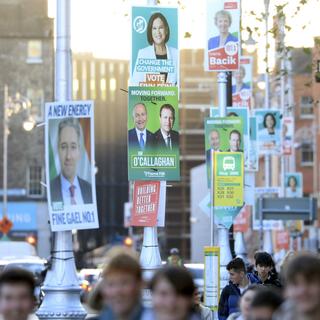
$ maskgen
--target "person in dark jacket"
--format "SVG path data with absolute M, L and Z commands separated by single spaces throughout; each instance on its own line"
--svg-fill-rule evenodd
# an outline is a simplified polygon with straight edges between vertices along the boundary
M 267 286 L 271 286 L 279 288 L 283 287 L 278 277 L 278 275 L 275 269 L 275 265 L 271 255 L 269 253 L 265 252 L 257 252 L 254 257 L 255 261 L 255 266 L 257 271 L 256 276 L 258 277 L 261 284 Z
M 246 272 L 245 264 L 241 258 L 235 258 L 228 263 L 227 268 L 230 278 L 229 284 L 223 289 L 220 297 L 218 309 L 218 316 L 219 320 L 226 320 L 231 313 L 239 312 L 239 300 L 244 291 L 248 288 L 250 284 L 257 283 L 260 281 L 252 274 Z

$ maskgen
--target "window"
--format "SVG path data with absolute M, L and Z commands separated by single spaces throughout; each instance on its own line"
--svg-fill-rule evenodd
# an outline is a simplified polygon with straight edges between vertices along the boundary
M 303 143 L 301 147 L 301 165 L 313 165 L 313 147 L 312 143 Z
M 31 103 L 31 114 L 34 115 L 38 116 L 41 120 L 43 118 L 43 114 L 44 114 L 43 110 L 44 106 L 44 93 L 42 89 L 38 89 L 28 88 L 27 91 L 27 96 Z
M 43 181 L 43 176 L 44 174 L 42 166 L 31 166 L 28 168 L 27 175 L 27 181 L 28 185 L 27 188 L 28 196 L 31 197 L 43 197 L 44 195 L 44 188 L 41 184 L 41 181 Z
M 313 100 L 311 96 L 302 96 L 300 99 L 300 113 L 301 117 L 306 118 L 312 118 L 313 116 L 313 111 L 314 113 L 313 106 Z
M 29 42 L 28 40 L 27 55 L 27 63 L 31 63 L 29 64 L 36 63 L 42 63 L 42 42 L 39 40 L 30 40 Z

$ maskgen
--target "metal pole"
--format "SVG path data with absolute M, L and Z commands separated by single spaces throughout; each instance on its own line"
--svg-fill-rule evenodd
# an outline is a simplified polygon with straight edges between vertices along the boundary
M 220 249 L 221 254 L 220 261 L 220 279 L 221 283 L 220 287 L 223 288 L 228 284 L 229 276 L 225 266 L 229 263 L 232 258 L 229 241 L 229 231 L 224 225 L 218 225 L 218 242 Z M 219 117 L 225 117 L 226 115 L 227 100 L 226 99 L 227 76 L 227 72 L 219 72 L 217 76 L 218 84 L 219 109 Z
M 80 302 L 80 289 L 75 266 L 72 242 L 72 231 L 54 232 L 54 248 L 52 254 L 52 267 L 47 273 L 44 283 L 43 289 L 45 293 L 44 300 L 37 313 L 38 317 L 45 320 L 54 319 L 64 320 L 69 319 L 84 319 L 86 316 L 86 312 Z M 71 86 L 72 88 L 71 65 L 70 32 L 70 0 L 57 0 L 57 19 L 56 27 L 57 32 L 56 55 L 55 82 L 55 101 L 64 101 L 71 100 Z
M 214 158 L 214 151 L 212 148 L 210 151 L 210 196 L 210 246 L 214 246 L 215 244 L 215 236 L 214 238 L 215 226 L 214 207 L 214 198 L 213 194 L 214 186 L 214 170 L 213 166 Z
M 161 268 L 162 264 L 158 243 L 157 227 L 144 227 L 144 235 L 141 253 L 140 256 L 140 261 L 143 272 L 144 281 L 148 282 L 151 278 L 157 269 Z M 143 301 L 146 306 L 151 306 L 151 295 L 146 288 L 143 292 Z M 152 5 L 156 6 L 158 1 L 154 0 L 147 0 L 147 5 Z
M 268 37 L 268 30 L 269 6 L 270 0 L 264 0 L 265 8 L 265 27 L 266 31 L 265 40 L 266 40 L 265 47 L 265 52 L 266 56 L 265 60 L 266 64 L 265 77 L 265 109 L 270 109 L 270 83 L 269 76 L 268 53 L 268 44 L 269 46 Z M 265 187 L 271 187 L 271 159 L 270 155 L 265 155 Z M 271 230 L 266 230 L 264 233 L 263 245 L 263 249 L 269 253 L 272 253 L 273 250 L 272 245 L 272 239 Z
M 3 118 L 3 217 L 7 217 L 7 154 L 8 150 L 7 146 L 8 142 L 8 114 L 7 110 L 8 104 L 8 87 L 6 84 L 4 87 L 4 106 L 3 113 L 4 111 Z

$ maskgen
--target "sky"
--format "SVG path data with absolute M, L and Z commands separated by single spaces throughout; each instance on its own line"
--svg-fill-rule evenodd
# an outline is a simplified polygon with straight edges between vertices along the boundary
M 125 59 L 130 59 L 130 11 L 131 5 L 145 5 L 148 0 L 71 0 L 71 40 L 73 52 L 92 52 L 96 57 Z M 300 5 L 301 0 L 270 0 L 270 14 L 269 25 L 272 25 L 272 15 L 275 11 L 275 5 L 289 2 L 285 10 L 287 17 L 287 23 L 292 29 L 286 35 L 286 44 L 295 47 L 313 47 L 313 36 L 320 36 L 320 0 L 307 0 L 307 4 Z M 203 48 L 206 42 L 205 15 L 205 0 L 161 0 L 161 5 L 176 5 L 180 3 L 179 19 L 180 41 L 180 48 Z M 264 11 L 264 0 L 242 0 L 242 25 L 245 29 L 248 25 L 252 30 L 255 25 L 264 33 L 264 24 L 255 19 Z M 261 59 L 260 71 L 264 69 L 262 57 L 265 51 L 263 36 L 253 35 L 258 43 L 258 53 Z M 54 17 L 56 0 L 49 0 L 49 16 Z M 293 16 L 298 5 L 302 8 L 297 15 Z M 273 64 L 272 43 L 269 62 Z M 190 38 L 183 37 L 187 31 L 191 34 Z M 244 41 L 248 35 L 244 31 L 242 37 Z M 254 11 L 256 16 L 249 15 L 249 11 Z

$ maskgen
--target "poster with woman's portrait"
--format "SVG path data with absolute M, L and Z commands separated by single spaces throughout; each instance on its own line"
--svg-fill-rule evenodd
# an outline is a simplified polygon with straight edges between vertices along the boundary
M 232 72 L 232 107 L 242 107 L 251 108 L 252 90 L 252 57 L 241 56 L 240 59 L 240 65 L 239 70 Z
M 297 172 L 293 173 L 285 173 L 285 190 L 286 192 L 285 196 L 290 198 L 293 197 L 293 198 L 298 197 L 302 197 L 303 195 L 303 177 L 302 173 L 298 173 Z
M 131 23 L 132 29 L 132 44 L 130 74 L 130 86 L 179 86 L 179 59 L 178 36 L 178 12 L 177 8 L 155 6 L 157 7 L 142 7 L 134 6 L 132 9 L 132 19 Z
M 204 53 L 205 51 L 205 71 L 236 71 L 239 69 L 240 33 L 240 0 L 207 0 L 207 7 L 206 14 L 207 24 L 206 43 Z
M 263 109 L 255 111 L 255 115 L 257 119 L 258 127 L 258 136 L 259 154 L 279 154 L 281 150 L 281 116 L 279 110 L 271 109 Z

